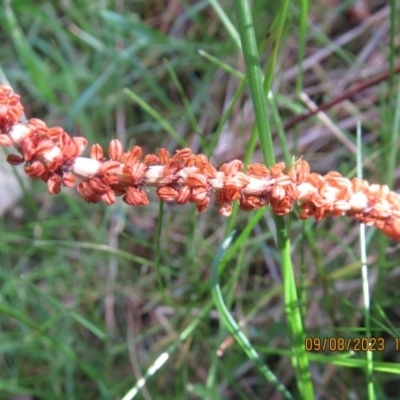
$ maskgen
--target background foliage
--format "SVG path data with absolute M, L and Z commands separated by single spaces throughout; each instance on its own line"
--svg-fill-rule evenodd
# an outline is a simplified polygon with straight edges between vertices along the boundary
M 112 207 L 85 204 L 73 191 L 65 190 L 56 198 L 47 194 L 43 182 L 20 182 L 24 195 L 0 220 L 0 399 L 120 399 L 168 348 L 171 357 L 146 383 L 136 398 L 153 399 L 280 399 L 282 395 L 264 378 L 232 338 L 211 302 L 210 274 L 213 260 L 228 231 L 235 228 L 238 236 L 246 232 L 220 278 L 221 290 L 233 316 L 266 364 L 295 398 L 301 398 L 301 374 L 291 364 L 280 263 L 275 241 L 274 221 L 268 210 L 263 213 L 238 213 L 227 219 L 219 215 L 216 206 L 199 215 L 193 206 L 163 205 L 163 211 L 150 189 L 151 206 L 131 209 L 121 202 Z M 119 138 L 126 147 L 141 145 L 146 153 L 165 147 L 170 151 L 186 146 L 210 156 L 215 166 L 246 155 L 254 122 L 252 103 L 243 77 L 245 72 L 234 7 L 230 1 L 86 1 L 13 1 L 0 4 L 0 64 L 15 91 L 21 94 L 27 118 L 36 117 L 106 147 L 111 138 Z M 279 42 L 276 65 L 271 76 L 274 97 L 267 102 L 277 161 L 303 156 L 317 173 L 336 170 L 349 177 L 356 175 L 356 133 L 358 120 L 362 125 L 362 149 L 365 179 L 396 186 L 397 143 L 392 143 L 400 113 L 398 99 L 399 78 L 394 74 L 325 111 L 331 125 L 314 116 L 279 135 L 283 124 L 307 108 L 299 94 L 304 91 L 318 106 L 399 64 L 399 12 L 397 3 L 380 0 L 291 2 L 282 34 L 276 39 L 281 10 L 278 2 L 259 0 L 251 7 L 263 71 Z M 300 222 L 295 214 L 290 218 L 293 264 L 298 286 L 305 337 L 365 337 L 365 326 L 358 226 L 345 219 Z M 373 391 L 377 399 L 396 399 L 400 357 L 395 338 L 399 335 L 399 273 L 397 245 L 371 229 L 367 233 L 367 248 L 372 305 L 370 311 L 372 336 L 385 338 L 385 351 L 373 353 Z M 316 352 L 308 354 L 316 399 L 365 399 L 370 395 L 365 353 Z M 263 162 L 258 146 L 248 154 L 253 162 Z M 188 326 L 193 328 L 184 339 L 180 336 Z

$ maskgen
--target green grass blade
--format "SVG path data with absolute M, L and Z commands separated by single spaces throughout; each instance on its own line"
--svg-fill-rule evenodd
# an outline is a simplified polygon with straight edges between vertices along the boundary
M 43 329 L 33 321 L 18 311 L 17 310 L 13 310 L 0 302 L 0 313 L 1 313 L 17 320 L 25 325 L 34 331 L 49 342 L 55 349 L 63 353 L 70 359 L 77 363 L 82 370 L 95 382 L 96 382 L 100 390 L 105 398 L 110 399 L 109 392 L 105 384 L 101 378 L 100 378 L 98 373 L 93 367 L 81 360 L 79 356 L 69 347 L 65 344 L 43 331 Z
M 133 91 L 129 89 L 124 89 L 124 92 L 134 101 L 146 112 L 156 120 L 170 135 L 181 147 L 188 147 L 187 143 L 178 133 L 166 119 L 161 116 L 158 112 Z
M 266 103 L 263 88 L 263 77 L 259 61 L 259 57 L 249 1 L 235 0 L 235 6 L 241 40 L 246 67 L 246 73 L 249 85 L 257 125 L 258 129 L 261 148 L 264 160 L 267 166 L 273 165 L 275 161 L 273 146 L 269 123 L 266 110 Z
M 39 89 L 41 94 L 43 95 L 46 101 L 54 103 L 56 101 L 55 96 L 51 89 L 51 86 L 47 83 L 46 65 L 36 54 L 31 47 L 18 24 L 18 22 L 12 9 L 9 1 L 4 1 L 4 8 L 5 10 L 4 15 L 6 23 L 5 26 L 8 30 L 9 35 L 10 35 L 19 54 L 20 54 L 25 67 L 29 72 L 33 80 Z
M 294 399 L 282 383 L 281 384 L 277 378 L 269 368 L 263 363 L 258 354 L 247 338 L 241 330 L 239 326 L 230 313 L 225 304 L 218 281 L 218 273 L 221 260 L 232 240 L 235 233 L 234 230 L 222 243 L 214 259 L 211 270 L 211 276 L 212 294 L 215 306 L 216 306 L 221 316 L 221 320 L 250 360 L 254 362 L 260 372 L 268 381 L 272 383 L 277 390 L 287 399 Z
M 361 268 L 361 275 L 363 288 L 364 310 L 365 325 L 366 337 L 371 337 L 370 299 L 370 293 L 368 273 L 365 230 L 365 224 L 360 224 L 360 260 L 362 265 Z M 369 400 L 375 400 L 375 394 L 373 376 L 373 351 L 366 351 L 366 357 L 367 361 L 366 372 L 368 391 L 368 396 Z M 357 176 L 359 179 L 363 179 L 362 154 L 362 136 L 360 123 L 358 123 L 357 128 Z
M 231 74 L 237 77 L 238 79 L 242 80 L 246 78 L 246 75 L 237 70 L 221 60 L 219 58 L 215 57 L 203 50 L 199 50 L 198 52 L 200 56 L 204 58 L 213 64 Z
M 65 308 L 65 305 L 56 300 L 55 298 L 45 293 L 40 290 L 34 285 L 28 282 L 29 287 L 38 295 L 46 299 L 47 302 L 59 310 L 60 312 L 69 314 L 71 318 L 91 332 L 102 341 L 106 340 L 106 334 L 94 324 L 72 309 Z
M 250 91 L 253 104 L 263 157 L 267 166 L 275 162 L 271 133 L 266 111 L 266 103 L 264 95 L 264 89 L 271 80 L 267 76 L 264 84 L 259 61 L 259 57 L 250 7 L 250 3 L 246 0 L 235 0 L 235 7 L 238 22 Z M 300 392 L 304 399 L 310 400 L 314 398 L 314 392 L 309 370 L 308 356 L 304 350 L 303 339 L 305 335 L 299 306 L 292 263 L 290 256 L 290 242 L 284 220 L 280 217 L 274 217 L 277 231 L 277 237 L 282 266 L 285 290 L 285 307 L 292 338 L 292 348 L 293 352 L 292 363 L 297 372 L 297 382 Z M 283 8 L 280 15 L 281 19 L 280 25 L 282 30 L 287 8 Z M 273 69 L 271 65 L 267 71 L 272 74 Z
M 272 46 L 272 50 L 270 54 L 267 66 L 264 83 L 264 92 L 267 94 L 271 88 L 274 75 L 276 62 L 279 48 L 279 44 L 281 40 L 290 1 L 288 0 L 284 0 L 281 4 L 279 12 L 274 22 L 275 27 L 273 34 Z
M 237 30 L 228 17 L 224 10 L 220 5 L 217 0 L 209 0 L 209 2 L 214 9 L 217 14 L 227 30 L 235 44 L 238 48 L 239 50 L 241 47 L 241 43 L 239 34 Z
M 300 0 L 300 15 L 299 34 L 298 57 L 298 66 L 299 72 L 296 78 L 296 95 L 298 98 L 303 89 L 303 72 L 301 66 L 303 62 L 305 56 L 306 42 L 307 36 L 308 16 L 309 0 Z

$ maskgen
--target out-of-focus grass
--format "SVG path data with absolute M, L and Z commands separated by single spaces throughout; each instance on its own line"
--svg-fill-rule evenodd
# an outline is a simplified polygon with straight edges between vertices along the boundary
M 15 399 L 17 395 L 47 399 L 121 399 L 166 349 L 172 349 L 165 365 L 149 378 L 137 398 L 156 399 L 206 398 L 259 399 L 280 397 L 232 340 L 212 306 L 210 279 L 212 263 L 228 227 L 242 234 L 254 222 L 250 234 L 236 247 L 220 278 L 222 293 L 235 319 L 282 384 L 298 399 L 296 375 L 290 360 L 280 264 L 275 244 L 272 218 L 268 211 L 256 222 L 254 213 L 239 213 L 231 221 L 219 216 L 215 206 L 199 216 L 192 206 L 164 205 L 162 232 L 157 239 L 158 203 L 150 189 L 151 205 L 145 208 L 86 204 L 68 189 L 55 198 L 48 195 L 42 182 L 33 182 L 33 188 L 0 221 L 0 398 Z M 200 49 L 241 73 L 245 72 L 236 37 L 236 20 L 231 4 L 211 2 L 142 2 L 39 2 L 14 0 L 0 5 L 0 62 L 15 91 L 21 94 L 28 118 L 37 117 L 106 147 L 111 138 L 118 137 L 127 147 L 137 143 L 150 153 L 166 146 L 171 152 L 184 144 L 211 156 L 215 165 L 245 155 L 253 124 L 251 104 L 240 75 L 225 70 L 217 63 L 198 54 Z M 300 296 L 306 337 L 363 337 L 364 320 L 357 226 L 344 219 L 301 223 L 295 215 L 291 218 L 292 258 Z M 306 106 L 296 97 L 296 79 L 285 76 L 297 62 L 297 50 L 306 36 L 304 56 L 309 57 L 368 22 L 368 16 L 356 26 L 346 16 L 346 9 L 325 1 L 308 5 L 308 31 L 299 33 L 299 11 L 295 2 L 289 8 L 289 18 L 284 27 L 272 88 L 274 95 L 270 123 L 273 130 Z M 372 304 L 371 333 L 386 339 L 385 351 L 373 353 L 374 390 L 378 399 L 390 398 L 399 380 L 398 357 L 394 336 L 398 336 L 398 262 L 393 244 L 371 229 L 366 236 Z M 388 95 L 389 85 L 385 82 L 326 112 L 354 144 L 357 119 L 364 123 L 363 154 L 373 160 L 378 168 L 365 167 L 364 177 L 376 182 L 385 182 L 388 176 L 396 177 L 397 156 L 392 135 L 398 124 L 397 97 Z M 297 83 L 316 103 L 334 98 L 358 76 L 354 71 L 373 76 L 376 63 L 389 68 L 388 60 L 398 61 L 387 32 L 373 47 L 374 27 L 366 30 L 298 74 Z M 283 135 L 273 137 L 278 161 L 283 158 L 279 143 L 285 144 L 285 156 L 303 156 L 318 173 L 333 170 L 355 175 L 356 158 L 315 117 Z M 326 398 L 367 398 L 364 352 L 352 354 L 308 354 L 316 397 Z M 274 21 L 280 10 L 267 1 L 258 1 L 253 14 L 264 71 L 273 48 Z M 385 1 L 368 1 L 371 13 L 383 12 Z M 196 326 L 181 343 L 178 336 L 189 326 Z M 249 157 L 258 162 L 262 161 L 258 147 Z M 389 22 L 389 15 L 380 20 L 382 27 Z

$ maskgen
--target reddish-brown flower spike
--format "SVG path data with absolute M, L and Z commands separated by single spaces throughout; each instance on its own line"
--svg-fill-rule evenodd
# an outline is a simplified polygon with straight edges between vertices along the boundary
M 284 199 L 286 195 L 285 189 L 282 186 L 278 185 L 275 184 L 272 188 L 272 193 L 271 191 L 272 198 L 276 199 L 276 200 L 280 201 Z
M 8 135 L 4 134 L 0 134 L 0 147 L 6 147 L 14 145 L 11 139 Z
M 305 182 L 310 172 L 310 168 L 308 163 L 303 160 L 298 160 L 290 169 L 288 173 L 288 175 L 292 180 L 298 184 Z
M 95 178 L 90 179 L 88 182 L 89 187 L 91 188 L 93 192 L 98 193 L 102 195 L 106 193 L 110 190 L 110 188 L 107 184 L 103 183 L 100 179 L 95 177 Z
M 224 189 L 223 192 L 225 202 L 232 202 L 236 200 L 238 200 L 242 197 L 241 194 L 241 190 L 239 189 L 232 190 Z
M 239 172 L 233 177 L 239 180 L 243 186 L 244 187 L 248 186 L 251 180 L 250 179 L 246 174 L 242 172 Z M 228 179 L 230 179 L 229 177 Z
M 203 199 L 197 202 L 196 203 L 196 208 L 199 212 L 203 212 L 204 211 L 208 208 L 210 201 L 210 196 L 207 192 L 207 196 Z
M 277 178 L 281 176 L 282 176 L 283 172 L 285 169 L 285 163 L 281 162 L 279 162 L 270 168 L 270 173 L 273 178 Z
M 168 178 L 170 181 L 171 183 L 174 179 L 173 176 L 181 169 L 178 162 L 176 161 L 172 161 L 172 159 L 165 165 L 163 173 L 164 177 Z
M 89 159 L 80 157 L 88 142 L 82 137 L 71 138 L 61 127 L 48 128 L 40 119 L 32 119 L 27 123 L 18 123 L 23 109 L 18 96 L 9 88 L 0 85 L 0 146 L 14 145 L 21 155 L 8 155 L 8 160 L 12 165 L 26 162 L 25 171 L 29 176 L 47 181 L 49 191 L 54 194 L 59 192 L 62 185 L 72 187 L 75 182 L 75 176 L 84 180 L 76 188 L 85 201 L 92 203 L 102 200 L 107 204 L 112 204 L 117 196 L 122 196 L 126 203 L 136 205 L 148 205 L 148 198 L 142 187 L 155 186 L 158 194 L 165 201 L 176 201 L 180 204 L 193 201 L 200 212 L 209 206 L 211 190 L 215 195 L 222 215 L 230 215 L 233 201 L 239 200 L 240 209 L 248 211 L 269 205 L 275 214 L 284 215 L 290 212 L 294 203 L 299 202 L 301 209 L 300 218 L 314 217 L 318 220 L 331 216 L 339 216 L 344 214 L 368 225 L 373 225 L 395 240 L 400 240 L 400 196 L 385 185 L 369 185 L 367 181 L 356 179 L 350 180 L 333 171 L 323 176 L 310 172 L 309 165 L 301 159 L 295 162 L 286 173 L 284 163 L 278 163 L 269 169 L 261 164 L 253 164 L 248 167 L 247 174 L 243 173 L 243 165 L 238 159 L 225 164 L 217 171 L 203 154 L 194 155 L 189 148 L 178 150 L 172 158 L 166 149 L 161 149 L 157 155 L 147 155 L 142 163 L 142 149 L 136 145 L 124 153 L 119 141 L 115 140 L 110 143 L 110 160 L 106 160 L 99 145 L 92 146 Z
M 315 210 L 315 206 L 311 203 L 304 203 L 300 206 L 301 212 L 299 218 L 304 220 L 310 218 L 313 214 Z
M 119 183 L 119 179 L 117 175 L 115 174 L 119 171 L 121 164 L 117 161 L 107 161 L 103 163 L 103 164 L 100 168 L 99 172 L 99 176 L 101 176 L 101 179 L 105 184 L 110 185 L 115 185 Z
M 54 173 L 58 170 L 57 169 L 63 165 L 65 161 L 71 161 L 69 160 L 63 160 L 62 155 L 61 153 L 59 156 L 54 157 L 52 161 L 46 162 L 46 169 Z
M 390 220 L 385 223 L 381 229 L 382 229 L 383 233 L 390 237 L 394 240 L 399 240 L 400 238 L 400 222 L 398 218 L 397 219 L 393 219 L 391 222 Z
M 6 161 L 11 164 L 14 165 L 18 165 L 24 162 L 25 161 L 23 157 L 13 154 L 11 154 L 7 156 Z
M 153 165 L 157 165 L 160 161 L 158 157 L 152 154 L 149 154 L 145 156 L 144 160 L 144 164 L 147 166 Z
M 62 135 L 64 131 L 65 132 L 61 127 L 57 127 L 47 128 L 44 124 L 43 130 L 42 132 L 40 129 L 36 124 L 37 132 L 48 137 L 49 138 L 56 141 L 60 139 L 61 133 Z M 46 129 L 45 131 L 44 129 L 45 127 Z
M 189 199 L 190 202 L 203 202 L 205 198 L 209 197 L 208 191 L 205 188 L 201 187 L 197 187 L 192 189 Z
M 141 201 L 139 205 L 141 205 L 145 206 L 149 204 L 149 201 L 146 193 L 141 189 L 140 190 L 139 188 L 140 192 Z
M 199 169 L 201 169 L 201 173 L 208 179 L 211 179 L 216 178 L 217 174 L 217 170 L 210 164 L 206 164 Z
M 32 157 L 36 156 L 40 156 L 51 151 L 54 147 L 55 146 L 53 141 L 49 140 L 42 140 L 36 147 L 34 153 Z
M 1 131 L 6 131 L 7 129 L 6 124 L 7 118 L 7 114 L 9 110 L 9 107 L 5 104 L 1 104 L 0 102 L 0 123 L 1 121 L 0 127 Z M 1 95 L 2 95 L 1 91 L 0 94 Z
M 286 196 L 282 201 L 277 200 L 273 198 L 270 199 L 270 205 L 274 213 L 281 216 L 287 215 L 291 211 L 292 207 L 292 200 L 290 199 Z
M 142 157 L 142 151 L 141 147 L 137 146 L 132 146 L 127 153 L 126 161 L 135 162 L 133 163 L 140 161 Z M 158 161 L 157 162 L 158 164 Z
M 118 161 L 107 161 L 102 164 L 102 165 L 99 172 L 103 174 L 114 174 L 118 172 L 121 165 Z
M 257 177 L 266 177 L 269 175 L 269 171 L 265 165 L 259 163 L 255 163 L 248 166 L 247 173 L 250 175 Z
M 295 184 L 292 183 L 288 185 L 285 188 L 287 194 L 293 201 L 297 201 L 300 199 L 300 195 L 298 190 Z
M 320 195 L 317 193 L 314 194 L 310 196 L 310 201 L 316 206 L 314 207 L 320 208 L 324 206 L 325 202 L 324 198 Z
M 29 125 L 32 125 L 35 129 L 36 132 L 41 136 L 47 136 L 49 135 L 51 131 L 55 131 L 63 128 L 55 127 L 51 128 L 53 129 L 49 129 L 44 121 L 40 119 L 36 118 L 32 118 L 28 120 Z
M 187 181 L 186 182 L 189 187 L 206 187 L 208 184 L 206 177 L 201 174 L 193 173 L 187 177 Z
M 248 185 L 249 181 L 244 181 L 235 175 L 236 176 L 231 177 L 227 177 L 227 178 L 224 182 L 224 188 L 228 190 L 232 190 L 236 191 L 240 190 Z
M 72 138 L 75 143 L 77 146 L 77 152 L 76 156 L 80 156 L 85 150 L 87 146 L 88 142 L 86 138 L 77 136 L 79 137 L 74 137 Z
M 220 215 L 227 217 L 229 217 L 232 213 L 232 206 L 229 204 L 222 206 L 219 210 Z
M 116 201 L 116 197 L 113 191 L 112 190 L 108 190 L 106 193 L 101 196 L 102 201 L 106 204 L 109 205 L 111 205 L 115 203 Z
M 170 187 L 160 187 L 162 188 L 158 188 L 156 192 L 159 198 L 164 201 L 168 202 L 173 201 L 178 198 L 179 194 L 176 190 Z
M 36 153 L 36 148 L 38 144 L 38 142 L 37 138 L 33 138 L 32 132 L 31 130 L 31 134 L 25 136 L 22 140 L 20 144 L 22 151 L 23 154 L 26 161 L 31 161 L 35 155 Z
M 190 148 L 183 148 L 185 149 L 176 150 L 176 154 L 172 157 L 172 161 L 184 161 L 188 159 L 192 154 L 192 152 Z
M 316 173 L 310 173 L 307 178 L 306 182 L 310 183 L 311 186 L 318 189 L 321 185 L 325 184 L 325 182 L 322 176 Z
M 56 175 L 52 175 L 47 181 L 48 188 L 48 192 L 51 194 L 59 194 L 61 190 L 61 179 L 60 177 Z
M 89 158 L 97 160 L 99 161 L 103 160 L 104 156 L 104 154 L 103 150 L 99 144 L 95 144 L 91 146 Z
M 114 139 L 110 141 L 108 152 L 111 159 L 115 161 L 121 160 L 120 159 L 123 152 L 123 148 L 121 143 L 118 139 Z
M 332 213 L 333 216 L 338 217 L 344 215 L 350 208 L 350 206 L 347 201 L 341 200 L 339 200 L 335 202 Z
M 351 180 L 352 186 L 352 188 L 353 192 L 358 193 L 356 192 L 361 192 L 364 188 L 365 187 L 363 183 L 364 181 L 356 177 Z
M 293 182 L 293 181 L 289 176 L 285 175 L 284 175 L 280 177 L 275 179 L 275 183 L 273 184 L 278 185 L 284 187 L 285 187 L 292 184 Z
M 252 211 L 256 208 L 250 198 L 249 199 L 245 198 L 241 198 L 239 201 L 239 208 L 243 211 Z M 221 211 L 220 212 L 221 214 Z
M 38 161 L 34 161 L 33 163 L 29 165 L 25 165 L 24 169 L 27 175 L 33 178 L 41 178 L 46 175 L 47 175 L 47 171 L 43 164 Z
M 190 200 L 191 192 L 190 188 L 188 186 L 184 186 L 178 190 L 178 194 L 177 201 L 179 204 L 184 204 L 188 202 Z
M 115 185 L 119 183 L 120 183 L 120 181 L 118 177 L 114 175 L 106 175 L 102 177 L 102 181 L 106 184 L 112 186 L 110 185 Z
M 66 173 L 68 174 L 64 174 L 62 178 L 62 184 L 67 187 L 74 187 L 76 181 L 76 177 L 70 173 Z
M 144 165 L 146 164 L 139 162 L 141 163 L 133 163 L 135 164 L 131 165 L 130 172 L 131 177 L 135 185 L 136 184 L 141 184 L 144 178 L 145 171 L 147 170 L 147 166 Z
M 225 172 L 224 173 L 228 176 L 230 176 L 243 171 L 243 163 L 239 160 L 234 160 L 232 161 L 224 164 L 220 167 L 219 171 Z
M 80 194 L 87 203 L 98 203 L 101 199 L 101 194 L 94 192 L 92 188 L 91 189 L 87 181 L 84 181 L 80 183 L 79 184 L 77 188 L 78 193 Z
M 116 196 L 121 196 L 125 194 L 126 192 L 126 186 L 124 186 L 120 184 L 115 184 L 117 185 L 110 185 L 111 188 Z
M 12 93 L 12 89 L 1 85 L 0 88 L 0 132 L 8 132 L 14 124 L 18 123 L 23 114 L 23 108 L 19 101 L 20 97 L 19 95 Z
M 165 165 L 169 162 L 170 158 L 170 154 L 165 148 L 161 148 L 158 153 L 158 155 L 161 165 Z
M 195 165 L 196 161 L 195 155 L 193 154 L 192 154 L 185 159 L 184 158 L 183 165 L 186 167 L 191 167 Z
M 58 135 L 58 145 L 63 151 L 69 147 L 72 143 L 72 138 L 63 130 L 61 130 Z M 54 144 L 54 141 L 51 142 Z
M 140 205 L 144 206 L 149 204 L 148 199 L 146 194 L 139 188 L 129 187 L 126 189 L 126 193 L 123 199 L 124 202 L 131 205 Z

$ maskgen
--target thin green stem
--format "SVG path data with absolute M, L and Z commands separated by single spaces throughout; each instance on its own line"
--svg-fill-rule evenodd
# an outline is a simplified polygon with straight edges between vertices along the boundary
M 100 391 L 105 399 L 110 399 L 109 391 L 102 377 L 100 377 L 97 370 L 89 364 L 81 360 L 81 358 L 67 345 L 43 330 L 43 328 L 17 310 L 14 310 L 0 303 L 0 315 L 6 315 L 14 319 L 27 327 L 33 331 L 40 337 L 49 342 L 51 346 L 63 353 L 68 358 L 77 364 L 82 370 L 88 376 L 98 385 Z
M 299 99 L 300 94 L 303 89 L 303 74 L 301 66 L 303 62 L 305 54 L 305 50 L 307 34 L 308 18 L 308 0 L 300 0 L 300 19 L 299 34 L 298 57 L 298 67 L 299 73 L 297 74 L 296 85 L 296 95 Z
M 360 251 L 361 267 L 362 281 L 364 305 L 364 312 L 366 336 L 367 338 L 371 337 L 370 305 L 370 295 L 367 260 L 365 230 L 365 224 L 360 224 Z M 374 384 L 373 379 L 373 351 L 367 351 L 366 354 L 367 362 L 366 373 L 367 377 L 368 395 L 368 400 L 375 400 Z M 357 176 L 359 179 L 363 179 L 362 157 L 362 141 L 361 126 L 358 122 L 357 129 Z
M 267 98 L 268 104 L 271 110 L 273 119 L 275 123 L 279 141 L 283 155 L 286 166 L 288 166 L 292 163 L 290 152 L 287 143 L 283 126 L 276 103 L 275 99 L 274 94 L 270 91 Z
M 269 87 L 272 81 L 274 61 L 268 67 L 268 75 L 264 83 L 259 61 L 259 57 L 249 0 L 234 0 L 235 7 L 238 23 L 249 86 L 252 99 L 261 148 L 265 164 L 270 165 L 275 162 L 274 151 L 269 122 L 267 116 L 266 108 L 265 89 Z M 310 400 L 314 398 L 314 393 L 309 371 L 308 358 L 304 348 L 304 330 L 299 307 L 293 269 L 290 256 L 290 242 L 284 219 L 280 217 L 274 217 L 277 231 L 278 246 L 281 259 L 284 282 L 285 306 L 291 335 L 292 351 L 292 363 L 296 370 L 298 376 L 297 383 L 302 397 Z M 282 30 L 286 15 L 288 2 L 283 3 L 279 17 L 277 39 L 281 37 Z M 274 42 L 274 51 L 277 51 L 278 42 Z
M 222 7 L 220 5 L 218 1 L 216 0 L 209 0 L 210 5 L 214 8 L 214 10 L 219 17 L 221 21 L 224 25 L 238 49 L 240 49 L 241 44 L 239 35 L 235 27 L 232 23 Z
M 151 106 L 145 101 L 137 94 L 131 90 L 127 89 L 124 89 L 124 92 L 142 108 L 146 112 L 156 120 L 170 135 L 181 147 L 188 147 L 187 143 L 172 126 L 167 120 L 163 117 Z
M 275 162 L 274 150 L 266 108 L 266 102 L 263 89 L 263 75 L 259 61 L 259 57 L 257 45 L 253 23 L 249 1 L 243 0 L 235 0 L 235 6 L 243 52 L 251 96 L 257 125 L 258 129 L 261 148 L 264 160 L 267 166 L 272 166 Z
M 155 266 L 158 285 L 165 303 L 171 305 L 172 303 L 166 294 L 164 285 L 162 277 L 161 266 L 161 237 L 163 221 L 164 209 L 164 202 L 160 201 L 159 205 L 158 222 L 157 226 L 156 247 Z
M 246 354 L 250 360 L 254 362 L 260 372 L 267 380 L 273 384 L 278 391 L 282 393 L 285 399 L 292 399 L 291 395 L 288 391 L 279 381 L 272 371 L 264 364 L 256 351 L 247 338 L 241 330 L 238 324 L 234 319 L 227 308 L 223 299 L 220 287 L 218 281 L 218 272 L 221 259 L 232 241 L 235 231 L 233 231 L 224 241 L 221 245 L 214 259 L 212 267 L 211 276 L 212 294 L 215 304 L 226 327 Z
M 397 96 L 396 107 L 393 120 L 393 127 L 391 137 L 391 143 L 388 162 L 387 174 L 387 178 L 386 183 L 391 187 L 393 187 L 394 181 L 394 176 L 396 168 L 396 163 L 398 151 L 398 147 L 397 145 L 399 140 L 400 132 L 399 133 L 400 127 L 400 91 L 399 93 L 400 85 L 400 81 L 398 87 Z
M 288 0 L 282 1 L 280 10 L 274 23 L 276 27 L 275 31 L 273 35 L 272 47 L 268 62 L 267 67 L 264 83 L 264 93 L 267 95 L 271 88 L 273 80 L 276 62 L 277 57 L 279 48 L 279 44 L 281 40 L 290 1 Z
M 394 75 L 395 63 L 395 53 L 396 55 L 395 49 L 396 25 L 396 15 L 398 18 L 398 13 L 395 8 L 398 7 L 398 2 L 395 0 L 390 0 L 390 6 L 391 10 L 390 17 L 390 41 L 389 64 L 389 68 L 390 72 L 389 79 L 389 104 L 393 104 L 392 102 L 394 99 L 394 93 L 395 95 L 394 88 L 395 88 L 394 81 L 395 73 Z

